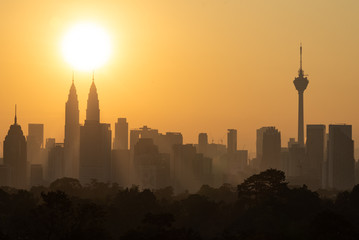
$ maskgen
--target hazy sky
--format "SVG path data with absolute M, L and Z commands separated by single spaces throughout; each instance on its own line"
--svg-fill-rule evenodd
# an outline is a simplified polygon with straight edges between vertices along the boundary
M 226 143 L 226 128 L 238 128 L 238 147 L 255 151 L 255 132 L 258 127 L 275 125 L 282 132 L 282 145 L 286 145 L 289 137 L 297 137 L 297 113 L 298 97 L 293 82 L 299 67 L 299 43 L 303 42 L 303 68 L 310 82 L 304 97 L 304 123 L 343 123 L 352 124 L 354 140 L 359 140 L 359 116 L 357 108 L 359 100 L 358 66 L 359 62 L 359 1 L 299 0 L 161 0 L 115 0 L 111 1 L 37 0 L 27 1 L 0 0 L 0 112 L 0 138 L 2 142 L 13 120 L 14 104 L 18 103 L 18 120 L 27 136 L 27 123 L 45 123 L 45 137 L 55 137 L 58 142 L 63 142 L 65 103 L 71 83 L 71 67 L 63 60 L 60 47 L 62 38 L 68 29 L 79 21 L 96 22 L 108 31 L 114 46 L 112 55 L 107 64 L 96 71 L 95 78 L 100 100 L 101 121 L 113 124 L 118 117 L 127 117 L 130 128 L 137 128 L 145 124 L 162 132 L 171 131 L 181 131 L 185 142 L 197 142 L 198 132 L 208 132 L 210 141 Z M 75 79 L 80 105 L 80 120 L 84 120 L 88 93 L 91 82 L 89 72 L 75 72 Z

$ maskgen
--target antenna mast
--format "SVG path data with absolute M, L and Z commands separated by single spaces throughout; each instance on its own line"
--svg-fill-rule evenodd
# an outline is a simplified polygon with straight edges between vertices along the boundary
M 17 124 L 17 104 L 15 104 L 15 117 L 14 120 L 16 126 Z

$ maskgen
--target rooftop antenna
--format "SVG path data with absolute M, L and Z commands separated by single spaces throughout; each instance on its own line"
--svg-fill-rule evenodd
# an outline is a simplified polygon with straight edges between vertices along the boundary
M 14 120 L 16 126 L 17 124 L 17 104 L 15 104 L 15 117 Z
M 300 63 L 299 76 L 303 76 L 304 74 L 302 68 L 302 43 L 300 43 Z
M 302 71 L 302 43 L 300 43 L 300 68 Z

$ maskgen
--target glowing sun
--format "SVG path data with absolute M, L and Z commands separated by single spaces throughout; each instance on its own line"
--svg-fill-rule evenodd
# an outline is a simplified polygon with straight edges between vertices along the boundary
M 64 38 L 62 42 L 62 52 L 66 61 L 74 68 L 78 70 L 86 71 L 93 70 L 101 66 L 106 63 L 110 56 L 111 50 L 111 44 L 110 39 L 108 35 L 104 29 L 97 25 L 93 23 L 79 23 L 71 28 L 67 33 Z

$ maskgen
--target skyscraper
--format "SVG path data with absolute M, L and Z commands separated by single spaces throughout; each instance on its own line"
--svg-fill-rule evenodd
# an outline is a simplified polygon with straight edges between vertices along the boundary
M 228 129 L 227 138 L 227 152 L 230 153 L 235 153 L 237 150 L 237 130 L 235 129 Z
M 306 180 L 306 184 L 316 190 L 316 189 L 320 188 L 321 184 L 322 174 L 322 167 L 324 163 L 325 158 L 325 154 L 326 148 L 325 149 L 326 142 L 325 133 L 326 129 L 325 125 L 307 125 L 307 129 L 306 152 L 306 156 L 305 161 L 303 165 L 303 174 Z
M 43 147 L 44 131 L 44 125 L 42 124 L 28 124 L 27 148 L 27 161 L 31 164 L 41 164 L 45 163 L 42 160 L 41 155 L 41 151 Z
M 100 113 L 98 96 L 97 89 L 94 82 L 94 78 L 93 80 L 90 89 L 89 95 L 88 96 L 86 114 L 86 122 L 95 122 L 99 123 L 100 121 Z
M 42 124 L 28 124 L 28 136 L 33 136 L 35 139 L 39 147 L 39 148 L 43 148 L 44 142 L 44 125 Z
M 134 168 L 138 178 L 138 182 L 140 183 L 141 187 L 146 188 L 156 189 L 165 187 L 170 185 L 170 158 L 169 154 L 161 154 L 159 151 L 158 146 L 155 145 L 153 139 L 149 138 L 141 138 L 136 144 L 134 148 Z
M 281 146 L 281 135 L 279 131 L 274 127 L 264 127 L 266 128 L 261 128 L 263 129 L 262 136 L 261 150 L 260 151 L 262 155 L 261 158 L 260 165 L 260 169 L 264 171 L 265 170 L 271 168 L 280 169 Z
M 176 192 L 180 192 L 187 189 L 191 192 L 197 191 L 204 184 L 211 184 L 212 176 L 212 158 L 204 157 L 203 154 L 197 153 L 194 145 L 188 144 L 183 145 L 179 144 L 174 146 L 174 161 L 173 161 L 175 173 L 174 175 L 173 184 Z
M 298 142 L 300 146 L 304 146 L 304 113 L 303 100 L 303 96 L 305 89 L 306 89 L 309 82 L 307 78 L 306 76 L 305 78 L 304 72 L 302 68 L 302 45 L 300 45 L 300 68 L 298 72 L 299 73 L 298 77 L 295 78 L 293 82 L 298 92 L 299 99 L 298 114 Z
M 130 149 L 132 153 L 134 149 L 135 144 L 136 145 L 140 138 L 152 138 L 155 144 L 158 142 L 159 133 L 157 129 L 152 129 L 146 126 L 146 125 L 141 128 L 137 129 L 132 129 L 130 132 Z
M 17 120 L 16 109 L 15 112 L 15 117 L 14 124 L 10 126 L 7 136 L 5 138 L 3 146 L 4 164 L 7 172 L 8 178 L 8 185 L 12 187 L 19 188 L 26 188 L 28 184 L 27 177 L 27 168 L 28 164 L 27 159 L 27 147 L 26 140 L 20 125 L 17 124 Z
M 354 174 L 354 142 L 352 139 L 352 125 L 329 125 L 329 134 L 328 157 L 328 187 L 340 190 L 351 190 L 355 183 Z
M 66 177 L 79 178 L 79 150 L 80 132 L 78 99 L 74 83 L 74 79 L 72 79 L 72 84 L 69 92 L 68 99 L 65 106 L 65 127 L 64 150 L 64 162 L 65 166 L 64 173 Z
M 256 135 L 257 133 L 256 140 L 256 162 L 254 167 L 257 169 L 259 169 L 261 164 L 263 153 L 263 135 L 266 130 L 272 128 L 270 127 L 263 127 L 261 128 L 256 130 Z
M 208 137 L 207 133 L 199 133 L 198 140 L 198 153 L 202 153 L 202 154 L 206 155 L 208 142 Z
M 55 143 L 54 146 L 49 149 L 48 154 L 48 179 L 51 183 L 57 179 L 64 177 L 64 144 L 60 143 Z
M 126 120 L 126 118 L 118 118 L 117 124 L 116 122 L 115 125 L 115 136 L 113 146 L 114 144 L 113 148 L 117 150 L 127 150 L 128 148 L 128 124 Z
M 111 135 L 110 124 L 104 124 L 100 123 L 100 115 L 98 95 L 96 87 L 93 79 L 88 98 L 85 125 L 80 127 L 80 164 L 79 168 L 80 180 L 83 183 L 89 183 L 92 178 L 102 182 L 106 182 L 110 181 L 111 171 L 110 173 L 111 151 Z

